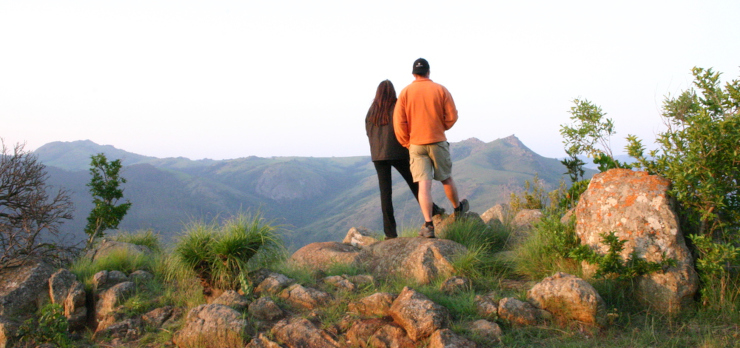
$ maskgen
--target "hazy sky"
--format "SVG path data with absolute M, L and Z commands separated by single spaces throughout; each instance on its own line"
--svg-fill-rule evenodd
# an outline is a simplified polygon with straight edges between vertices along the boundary
M 412 81 L 411 67 L 414 60 L 422 56 L 430 61 L 432 79 L 450 89 L 459 111 L 459 122 L 447 133 L 450 142 L 475 137 L 487 142 L 514 134 L 537 153 L 550 157 L 564 157 L 559 125 L 568 122 L 573 98 L 585 98 L 601 106 L 615 122 L 618 134 L 611 144 L 616 153 L 623 152 L 624 136 L 635 133 L 650 143 L 663 126 L 659 115 L 663 97 L 690 87 L 692 66 L 713 67 L 727 80 L 740 77 L 740 0 L 656 1 L 252 1 L 0 0 L 0 135 L 7 143 L 25 142 L 30 150 L 52 141 L 90 140 L 136 153 L 153 156 L 224 159 L 251 156 L 342 156 L 369 155 L 363 120 L 379 82 L 389 78 L 399 91 Z

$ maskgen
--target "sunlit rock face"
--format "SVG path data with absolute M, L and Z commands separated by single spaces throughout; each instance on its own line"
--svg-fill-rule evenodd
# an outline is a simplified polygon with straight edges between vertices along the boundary
M 625 169 L 613 169 L 594 176 L 587 190 L 581 197 L 575 212 L 577 221 L 576 232 L 582 243 L 601 253 L 605 253 L 609 250 L 601 241 L 601 234 L 613 231 L 620 240 L 626 240 L 621 256 L 624 261 L 633 254 L 650 262 L 659 262 L 665 259 L 675 259 L 676 265 L 661 272 L 657 272 L 637 278 L 637 294 L 642 302 L 659 311 L 670 313 L 678 311 L 691 302 L 698 286 L 698 278 L 693 265 L 693 261 L 680 229 L 672 198 L 667 194 L 671 183 L 667 179 L 644 172 L 638 172 Z

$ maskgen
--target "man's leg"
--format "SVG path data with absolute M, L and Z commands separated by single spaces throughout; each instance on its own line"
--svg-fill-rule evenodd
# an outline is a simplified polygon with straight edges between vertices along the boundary
M 431 192 L 432 180 L 423 180 L 419 182 L 419 193 L 418 198 L 422 213 L 426 222 L 431 222 L 432 218 L 433 202 Z
M 452 177 L 450 177 L 442 181 L 445 193 L 448 199 L 452 204 L 453 208 L 458 208 L 459 201 L 458 192 L 454 181 Z

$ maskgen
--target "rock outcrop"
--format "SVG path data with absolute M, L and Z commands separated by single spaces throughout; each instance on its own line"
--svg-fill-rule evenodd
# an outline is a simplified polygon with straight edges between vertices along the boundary
M 407 333 L 412 340 L 417 341 L 429 337 L 437 330 L 445 328 L 449 322 L 449 316 L 447 309 L 435 303 L 424 295 L 406 286 L 393 303 L 390 310 L 390 315 Z
M 527 298 L 530 303 L 553 314 L 556 318 L 560 318 L 566 321 L 573 320 L 590 325 L 605 326 L 607 320 L 606 305 L 604 301 L 592 285 L 580 278 L 566 273 L 559 272 L 554 275 L 544 279 L 527 292 Z
M 0 270 L 0 316 L 12 317 L 25 312 L 33 313 L 38 307 L 38 304 L 41 300 L 40 296 L 48 296 L 48 281 L 54 271 L 53 267 L 43 261 L 35 260 L 28 260 L 18 265 L 12 266 Z
M 309 269 L 325 269 L 328 265 L 335 264 L 355 264 L 360 256 L 361 249 L 353 245 L 335 242 L 321 242 L 309 244 L 299 249 L 291 256 L 290 261 L 297 266 L 301 267 L 305 267 Z
M 661 312 L 672 313 L 678 312 L 692 302 L 698 287 L 698 277 L 693 265 L 693 259 L 685 243 L 671 199 L 668 194 L 670 184 L 668 180 L 655 175 L 623 169 L 614 169 L 593 176 L 588 189 L 582 194 L 576 209 L 577 228 L 576 232 L 582 243 L 601 253 L 607 253 L 606 247 L 601 242 L 601 234 L 613 231 L 620 240 L 627 240 L 620 257 L 626 261 L 633 253 L 638 257 L 650 262 L 658 262 L 673 258 L 677 264 L 663 271 L 641 276 L 636 279 L 636 291 L 640 302 Z
M 175 334 L 173 341 L 177 346 L 183 348 L 187 347 L 216 348 L 242 348 L 247 344 L 244 341 L 245 334 L 248 323 L 239 312 L 227 306 L 216 304 L 209 304 L 195 307 L 188 313 L 184 327 Z
M 372 244 L 378 241 L 373 235 L 370 231 L 365 228 L 360 228 L 352 227 L 348 232 L 343 241 L 344 244 L 349 244 L 361 248 Z
M 402 276 L 420 284 L 428 283 L 438 277 L 446 277 L 452 275 L 453 271 L 452 260 L 455 256 L 465 252 L 466 248 L 460 244 L 449 240 L 416 237 L 412 238 L 398 238 L 382 241 L 362 249 L 361 256 L 358 261 L 374 275 L 379 277 Z

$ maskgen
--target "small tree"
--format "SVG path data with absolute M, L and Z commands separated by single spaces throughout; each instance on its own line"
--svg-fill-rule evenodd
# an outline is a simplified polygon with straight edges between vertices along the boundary
M 564 139 L 565 149 L 570 158 L 561 161 L 567 168 L 572 181 L 576 182 L 583 174 L 582 168 L 583 162 L 576 157 L 583 154 L 593 159 L 601 172 L 614 168 L 629 168 L 630 166 L 615 160 L 610 145 L 610 137 L 615 134 L 613 120 L 605 118 L 606 114 L 600 107 L 587 100 L 575 99 L 570 112 L 574 125 L 561 125 L 561 134 Z
M 55 194 L 49 194 L 54 189 L 45 183 L 48 177 L 44 165 L 38 162 L 36 156 L 24 150 L 24 145 L 17 144 L 11 154 L 1 140 L 2 148 L 0 155 L 0 268 L 10 261 L 20 258 L 50 251 L 56 250 L 57 246 L 49 242 L 51 238 L 58 235 L 60 226 L 64 220 L 72 219 L 73 204 L 67 192 L 62 189 L 57 190 Z
M 658 134 L 656 141 L 661 147 L 645 156 L 642 142 L 631 134 L 629 138 L 628 152 L 649 172 L 660 174 L 672 181 L 672 192 L 681 204 L 691 229 L 700 234 L 735 242 L 740 226 L 740 80 L 734 80 L 721 87 L 719 81 L 720 73 L 695 67 L 692 71 L 695 78 L 694 84 L 696 88 L 685 91 L 676 97 L 667 97 L 664 102 L 662 116 L 667 127 L 666 131 Z
M 123 189 L 119 186 L 127 182 L 119 173 L 122 167 L 120 159 L 109 162 L 103 153 L 98 154 L 91 156 L 91 165 L 90 172 L 92 176 L 91 182 L 87 184 L 93 197 L 93 201 L 94 207 L 87 219 L 88 222 L 85 228 L 85 233 L 89 235 L 87 245 L 88 249 L 93 243 L 97 237 L 104 235 L 104 231 L 111 229 L 116 229 L 132 204 L 127 201 L 123 203 L 116 205 L 119 200 L 123 198 Z

